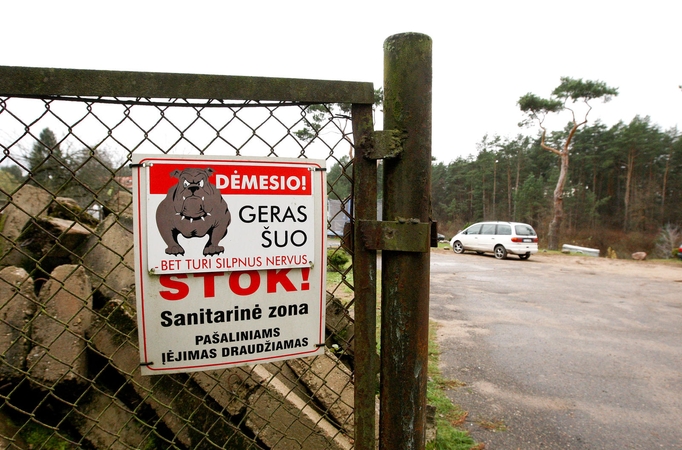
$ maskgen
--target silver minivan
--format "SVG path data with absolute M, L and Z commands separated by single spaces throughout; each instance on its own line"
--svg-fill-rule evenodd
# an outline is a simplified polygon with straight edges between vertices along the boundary
M 474 251 L 479 254 L 488 253 L 493 253 L 496 259 L 505 259 L 509 253 L 518 255 L 520 259 L 525 260 L 538 251 L 538 237 L 533 227 L 528 224 L 515 222 L 481 222 L 470 226 L 453 237 L 450 242 L 453 252 L 460 254 L 466 251 Z

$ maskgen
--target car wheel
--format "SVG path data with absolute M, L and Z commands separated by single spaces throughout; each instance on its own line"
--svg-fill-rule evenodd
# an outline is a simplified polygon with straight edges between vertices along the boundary
M 452 246 L 455 253 L 460 254 L 464 252 L 464 248 L 461 242 L 459 241 L 455 241 Z
M 495 258 L 500 260 L 502 259 L 506 259 L 507 255 L 507 252 L 504 246 L 500 245 L 497 245 L 494 249 L 494 254 Z
M 529 259 L 530 255 L 530 253 L 525 253 L 527 254 L 522 254 L 518 255 L 520 260 L 525 260 Z

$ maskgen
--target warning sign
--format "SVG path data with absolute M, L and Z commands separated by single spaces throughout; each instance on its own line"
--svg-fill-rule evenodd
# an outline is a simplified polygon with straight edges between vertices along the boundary
M 147 172 L 146 217 L 153 219 L 147 229 L 148 255 L 148 270 L 156 274 L 187 273 L 292 267 L 310 267 L 314 262 L 314 218 L 315 202 L 313 177 L 320 178 L 318 167 L 309 163 L 274 164 L 268 161 L 207 161 L 203 163 L 192 162 L 162 161 L 157 160 L 148 162 L 141 172 Z
M 144 374 L 170 373 L 211 369 L 318 354 L 323 350 L 318 344 L 324 343 L 326 192 L 324 161 L 301 159 L 231 159 L 154 155 L 134 155 L 134 194 L 137 294 L 140 349 Z

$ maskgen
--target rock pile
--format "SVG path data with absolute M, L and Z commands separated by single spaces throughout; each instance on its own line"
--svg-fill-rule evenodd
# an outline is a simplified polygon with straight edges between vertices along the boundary
M 94 220 L 70 199 L 54 198 L 43 190 L 27 185 L 13 195 L 0 218 L 0 394 L 18 413 L 15 421 L 33 414 L 46 424 L 68 430 L 69 440 L 95 448 L 211 448 L 210 441 L 233 448 L 252 448 L 291 449 L 348 449 L 353 447 L 353 394 L 352 373 L 346 365 L 352 365 L 353 322 L 339 301 L 329 296 L 327 307 L 327 333 L 345 356 L 345 363 L 329 351 L 319 357 L 185 375 L 141 376 L 136 323 L 131 198 L 121 194 L 105 210 L 109 214 L 101 221 Z

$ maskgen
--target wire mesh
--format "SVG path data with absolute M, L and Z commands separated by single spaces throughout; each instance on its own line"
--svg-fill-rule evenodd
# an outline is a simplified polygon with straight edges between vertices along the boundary
M 214 449 L 344 449 L 353 448 L 353 284 L 348 231 L 352 216 L 351 200 L 353 141 L 349 118 L 330 105 L 177 99 L 1 96 L 0 101 L 0 407 L 0 447 L 27 449 L 83 448 L 88 449 Z M 164 154 L 287 157 L 326 159 L 329 172 L 327 323 L 327 352 L 320 357 L 214 371 L 146 377 L 140 376 L 135 304 L 130 160 L 133 152 Z

